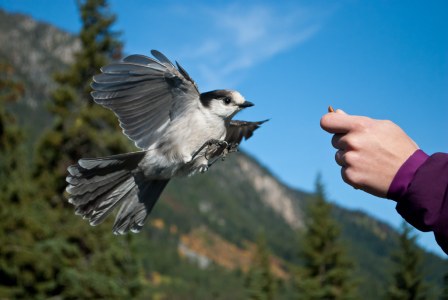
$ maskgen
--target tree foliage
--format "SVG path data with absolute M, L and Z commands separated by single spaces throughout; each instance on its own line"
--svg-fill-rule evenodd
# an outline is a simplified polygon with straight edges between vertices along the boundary
M 92 105 L 93 101 L 90 95 L 90 85 L 92 76 L 99 72 L 99 69 L 110 61 L 119 57 L 121 49 L 121 43 L 115 39 L 116 33 L 112 32 L 110 28 L 116 18 L 109 13 L 106 0 L 89 0 L 87 1 L 78 1 L 83 24 L 80 34 L 81 50 L 75 54 L 75 61 L 65 72 L 61 72 L 55 75 L 55 80 L 59 86 L 53 91 L 49 109 L 55 118 L 52 128 L 45 133 L 37 145 L 35 174 L 43 187 L 49 192 L 44 196 L 51 198 L 61 198 L 65 188 L 66 168 L 81 158 L 87 156 L 93 157 L 102 156 L 124 152 L 130 149 L 129 143 L 120 132 L 117 121 L 113 113 L 99 105 Z
M 132 244 L 132 237 L 116 237 L 111 234 L 110 224 L 93 229 L 84 221 L 73 214 L 73 210 L 64 197 L 66 168 L 81 157 L 108 155 L 130 149 L 117 127 L 116 120 L 112 113 L 96 105 L 92 106 L 89 94 L 91 77 L 117 53 L 120 43 L 114 39 L 110 27 L 115 19 L 107 12 L 107 4 L 105 0 L 86 0 L 79 3 L 83 25 L 80 35 L 82 47 L 75 57 L 75 62 L 68 70 L 55 76 L 58 86 L 52 95 L 49 108 L 54 117 L 54 124 L 42 137 L 38 143 L 34 162 L 33 179 L 37 184 L 30 187 L 30 192 L 20 197 L 2 191 L 2 196 L 7 197 L 6 201 L 16 201 L 18 205 L 9 205 L 7 210 L 2 210 L 10 222 L 2 223 L 3 227 L 2 234 L 6 235 L 2 242 L 6 241 L 7 247 L 2 247 L 1 268 L 7 280 L 3 293 L 12 298 L 48 298 L 54 296 L 65 298 L 90 299 L 132 298 L 138 294 L 141 288 L 139 273 L 140 266 L 131 250 Z M 15 161 L 23 161 L 16 152 L 14 128 L 8 125 L 6 134 L 1 136 L 1 141 L 6 140 L 4 150 L 14 159 L 8 160 L 9 164 Z M 15 181 L 9 180 L 4 185 L 9 189 L 24 182 L 30 182 L 25 174 Z M 1 122 L 12 118 L 0 111 Z M 4 166 L 8 169 L 0 174 L 10 174 L 15 166 Z
M 20 129 L 13 114 L 8 111 L 7 105 L 18 100 L 23 93 L 23 88 L 22 84 L 14 79 L 14 68 L 8 63 L 2 62 L 0 65 L 0 151 L 1 155 L 0 162 L 0 195 L 6 199 L 18 198 L 20 191 L 17 184 L 13 184 L 16 178 L 23 169 L 23 157 L 19 154 L 23 137 L 23 133 Z
M 347 258 L 345 251 L 339 240 L 340 230 L 338 225 L 331 215 L 331 205 L 326 202 L 323 184 L 318 176 L 316 183 L 316 187 L 315 196 L 309 206 L 308 214 L 308 218 L 306 222 L 306 231 L 303 237 L 302 242 L 300 256 L 303 261 L 304 265 L 298 272 L 297 283 L 299 295 L 299 299 L 355 299 L 355 286 L 351 276 L 353 267 Z
M 443 289 L 440 299 L 443 300 L 448 300 L 448 272 L 444 275 L 443 280 Z
M 16 122 L 16 118 L 8 110 L 7 104 L 18 100 L 22 94 L 22 84 L 14 79 L 14 70 L 12 66 L 7 63 L 0 63 L 0 216 L 1 220 L 0 225 L 0 240 L 2 244 L 0 248 L 0 296 L 14 297 L 18 288 L 20 268 L 25 265 L 28 249 L 22 246 L 28 244 L 29 240 L 17 234 L 27 227 L 29 220 L 23 215 L 23 210 L 27 208 L 27 203 L 23 200 L 30 195 L 30 190 L 28 185 L 23 185 L 29 177 L 26 171 L 26 161 L 23 150 L 23 133 Z
M 416 236 L 411 233 L 411 227 L 405 223 L 403 223 L 400 236 L 399 237 L 399 248 L 393 254 L 391 258 L 395 266 L 395 270 L 393 274 L 393 282 L 387 292 L 387 299 L 394 300 L 420 300 L 427 299 L 424 284 L 421 267 L 421 252 L 417 247 L 415 242 Z
M 262 232 L 257 236 L 257 241 L 255 251 L 253 257 L 252 265 L 247 277 L 246 284 L 248 298 L 254 300 L 270 300 L 275 299 L 275 279 L 270 267 L 270 256 L 265 236 Z

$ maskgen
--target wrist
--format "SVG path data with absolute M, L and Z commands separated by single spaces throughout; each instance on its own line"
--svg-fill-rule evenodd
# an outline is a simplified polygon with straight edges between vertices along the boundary
M 405 194 L 407 190 L 409 185 L 413 178 L 418 168 L 426 161 L 429 156 L 425 153 L 422 150 L 418 149 L 406 160 L 398 170 L 393 179 L 389 187 L 387 194 L 387 198 L 397 201 Z

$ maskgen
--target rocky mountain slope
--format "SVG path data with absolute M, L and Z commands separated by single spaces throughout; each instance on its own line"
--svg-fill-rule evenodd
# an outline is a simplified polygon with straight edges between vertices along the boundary
M 171 182 L 153 212 L 142 238 L 150 238 L 169 253 L 176 253 L 192 263 L 185 268 L 211 269 L 216 267 L 234 272 L 223 276 L 230 282 L 236 281 L 240 271 L 244 273 L 248 269 L 256 235 L 263 230 L 273 255 L 271 265 L 278 278 L 290 278 L 293 274 L 293 267 L 299 263 L 297 253 L 300 246 L 299 235 L 304 226 L 310 195 L 284 185 L 257 161 L 246 154 L 241 153 L 230 156 L 226 161 L 217 163 L 206 174 L 184 179 L 176 179 Z M 37 22 L 25 16 L 7 13 L 0 10 L 0 59 L 11 63 L 15 67 L 17 79 L 24 83 L 26 92 L 23 100 L 14 109 L 26 127 L 36 129 L 28 133 L 33 141 L 51 120 L 44 106 L 54 85 L 52 73 L 63 69 L 72 61 L 73 55 L 80 46 L 76 38 L 50 25 Z M 397 233 L 393 229 L 361 212 L 349 211 L 340 207 L 334 207 L 334 215 L 341 224 L 344 243 L 355 265 L 365 299 L 378 299 L 389 278 L 389 256 L 396 244 Z M 426 277 L 437 290 L 443 274 L 448 268 L 448 262 L 431 254 L 425 254 Z M 169 272 L 163 257 L 158 257 L 159 263 L 151 262 L 148 267 L 154 268 L 154 282 L 163 282 Z
M 73 61 L 73 55 L 80 47 L 80 42 L 74 36 L 60 30 L 49 24 L 38 22 L 26 16 L 18 14 L 10 14 L 0 9 L 0 61 L 6 61 L 14 66 L 15 74 L 16 78 L 24 85 L 25 91 L 24 98 L 16 105 L 15 110 L 21 121 L 25 121 L 31 131 L 31 137 L 35 137 L 38 133 L 35 129 L 45 127 L 50 121 L 49 115 L 46 109 L 46 103 L 49 99 L 50 92 L 55 86 L 53 79 L 53 73 L 60 71 Z

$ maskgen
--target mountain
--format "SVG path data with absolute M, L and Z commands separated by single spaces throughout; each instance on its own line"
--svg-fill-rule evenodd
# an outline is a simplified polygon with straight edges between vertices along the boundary
M 50 91 L 55 87 L 53 76 L 55 72 L 60 71 L 73 61 L 73 55 L 81 46 L 79 40 L 71 34 L 64 32 L 49 24 L 39 22 L 22 14 L 10 14 L 0 9 L 0 26 L 1 30 L 0 39 L 0 61 L 6 61 L 14 66 L 15 78 L 24 85 L 25 94 L 22 100 L 13 108 L 22 123 L 29 128 L 31 138 L 35 138 L 39 134 L 38 130 L 48 125 L 51 120 L 46 109 L 46 104 L 49 98 Z
M 272 252 L 271 264 L 273 272 L 281 283 L 279 288 L 280 298 L 290 298 L 293 290 L 288 280 L 294 276 L 294 269 L 300 262 L 297 254 L 300 247 L 300 233 L 303 229 L 309 203 L 312 195 L 283 184 L 255 159 L 244 153 L 237 153 L 214 165 L 207 173 L 188 178 L 172 180 L 156 205 L 143 232 L 138 235 L 136 251 L 141 255 L 146 279 L 150 284 L 148 295 L 160 294 L 172 299 L 244 299 L 244 274 L 249 268 L 257 234 L 264 232 L 269 247 Z M 0 44 L 0 61 L 7 61 L 15 68 L 15 77 L 25 85 L 25 95 L 21 102 L 12 108 L 28 131 L 29 141 L 34 141 L 51 120 L 44 106 L 54 85 L 52 74 L 67 67 L 80 45 L 75 37 L 48 24 L 38 22 L 26 16 L 6 13 L 0 10 Z M 365 299 L 379 299 L 390 279 L 389 255 L 396 247 L 397 232 L 389 226 L 359 211 L 351 211 L 335 205 L 332 213 L 341 225 L 343 242 L 355 266 L 361 293 Z M 440 289 L 442 277 L 448 268 L 448 262 L 430 253 L 424 253 L 425 277 L 435 296 Z M 79 219 L 80 226 L 87 226 L 83 220 Z M 261 128 L 254 138 L 263 133 Z M 107 223 L 100 226 L 111 226 Z

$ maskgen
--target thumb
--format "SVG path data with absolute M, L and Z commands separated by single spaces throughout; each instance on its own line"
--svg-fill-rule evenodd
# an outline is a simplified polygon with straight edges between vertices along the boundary
M 320 121 L 321 128 L 328 132 L 335 134 L 335 133 L 342 134 L 346 133 L 352 129 L 353 123 L 355 117 L 349 115 L 342 110 L 338 109 L 336 111 L 325 114 Z
M 337 113 L 345 115 L 348 115 L 346 112 L 340 109 L 338 109 L 334 112 Z

